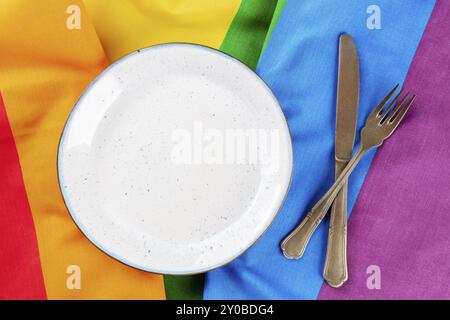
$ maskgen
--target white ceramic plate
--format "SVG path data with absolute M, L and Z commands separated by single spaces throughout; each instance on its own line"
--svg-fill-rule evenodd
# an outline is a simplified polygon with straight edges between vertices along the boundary
M 267 85 L 253 72 L 237 60 L 213 49 L 191 44 L 166 44 L 137 51 L 121 59 L 103 72 L 87 89 L 75 106 L 66 124 L 60 143 L 58 154 L 58 168 L 60 185 L 64 199 L 72 217 L 81 230 L 97 247 L 125 264 L 147 271 L 165 274 L 190 274 L 208 271 L 232 261 L 252 245 L 271 224 L 282 204 L 289 187 L 293 163 L 292 145 L 288 127 L 280 106 Z

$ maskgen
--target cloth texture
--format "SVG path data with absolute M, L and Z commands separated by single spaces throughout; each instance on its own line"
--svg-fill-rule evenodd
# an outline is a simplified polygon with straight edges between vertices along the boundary
M 450 113 L 445 102 L 449 100 L 450 4 L 447 0 L 354 1 L 236 0 L 219 1 L 199 0 L 48 0 L 37 2 L 9 0 L 0 2 L 0 262 L 0 299 L 419 299 L 450 299 L 450 286 L 447 280 L 450 267 L 449 167 L 450 147 L 446 140 L 450 131 Z M 56 163 L 58 142 L 67 117 L 77 99 L 98 74 L 114 61 L 135 50 L 165 42 L 193 42 L 220 50 L 235 57 L 256 71 L 271 87 L 281 104 L 292 133 L 294 150 L 294 174 L 290 192 L 275 222 L 259 241 L 242 256 L 228 265 L 203 275 L 187 276 L 161 276 L 132 269 L 105 255 L 84 237 L 70 218 L 59 191 Z M 320 225 L 301 260 L 288 260 L 280 253 L 280 243 L 333 182 L 335 111 L 338 47 L 338 36 L 347 31 L 355 40 L 359 54 L 361 79 L 358 133 L 370 111 L 397 82 L 419 95 L 415 104 L 396 133 L 380 148 L 367 154 L 349 180 L 349 280 L 341 289 L 333 289 L 324 284 L 322 275 L 328 230 L 328 219 Z M 378 272 L 380 288 L 372 288 L 373 271 Z
M 268 0 L 260 7 L 255 0 L 206 1 L 174 0 L 161 2 L 157 0 L 107 1 L 99 0 L 69 1 L 46 0 L 44 8 L 41 3 L 32 4 L 23 0 L 13 0 L 0 4 L 0 51 L 0 86 L 5 102 L 0 105 L 1 170 L 2 176 L 0 203 L 1 221 L 1 262 L 7 265 L 0 279 L 0 298 L 98 299 L 119 298 L 156 299 L 201 299 L 203 291 L 203 275 L 179 277 L 153 275 L 129 268 L 106 256 L 85 239 L 71 220 L 59 193 L 55 161 L 59 137 L 67 117 L 76 100 L 91 81 L 108 65 L 126 54 L 144 47 L 167 42 L 193 42 L 219 49 L 255 66 L 258 60 L 276 1 Z M 80 288 L 70 289 L 71 273 L 79 267 L 81 281 Z M 68 28 L 78 18 L 79 27 Z
M 22 172 L 14 175 L 15 180 L 10 182 L 18 188 L 24 183 L 28 204 L 24 196 L 7 199 L 15 206 L 0 207 L 2 219 L 18 219 L 16 227 L 23 230 L 24 239 L 16 242 L 16 252 L 2 252 L 2 263 L 8 264 L 8 273 L 1 277 L 0 296 L 10 298 L 87 299 L 165 299 L 162 276 L 149 274 L 128 267 L 102 253 L 84 237 L 70 218 L 60 194 L 57 177 L 56 158 L 60 135 L 69 113 L 79 96 L 87 86 L 109 63 L 93 26 L 90 22 L 82 1 L 47 0 L 44 7 L 42 3 L 22 0 L 0 1 L 0 88 L 18 156 L 13 160 L 14 151 L 2 149 L 1 153 L 10 153 L 10 159 L 2 158 L 2 166 L 17 169 L 19 165 Z M 79 9 L 80 29 L 67 28 L 68 8 L 76 4 L 74 14 Z M 4 244 L 12 242 L 10 224 L 1 224 L 0 242 Z M 17 288 L 32 286 L 36 288 L 26 297 Z M 34 228 L 37 241 L 22 242 L 28 239 L 34 240 L 29 234 Z M 29 203 L 30 211 L 27 217 L 19 220 L 20 215 L 24 215 Z M 22 251 L 29 256 L 20 260 L 18 256 Z M 42 276 L 38 277 L 40 271 L 35 262 L 40 261 Z M 25 277 L 26 273 L 33 273 L 35 278 Z M 42 278 L 44 286 L 35 284 Z M 27 270 L 22 276 L 21 268 Z M 35 223 L 30 227 L 30 218 Z
M 381 29 L 367 28 L 366 20 L 371 16 L 366 12 L 373 3 L 369 1 L 341 1 L 333 5 L 326 1 L 288 1 L 260 59 L 257 71 L 272 89 L 282 105 L 292 133 L 294 150 L 294 173 L 290 192 L 275 222 L 263 237 L 241 257 L 225 267 L 207 274 L 204 295 L 205 299 L 316 299 L 323 284 L 322 271 L 325 257 L 328 228 L 327 221 L 320 225 L 311 239 L 304 256 L 299 260 L 288 260 L 282 254 L 279 247 L 282 240 L 301 220 L 306 213 L 331 185 L 334 178 L 334 150 L 335 104 L 337 71 L 338 39 L 341 32 L 347 32 L 355 39 L 360 59 L 360 101 L 357 127 L 359 131 L 369 113 L 396 83 L 402 83 L 406 75 L 434 5 L 434 1 L 380 1 L 376 2 L 381 12 Z M 350 213 L 375 152 L 369 152 L 351 176 L 349 182 L 348 208 Z

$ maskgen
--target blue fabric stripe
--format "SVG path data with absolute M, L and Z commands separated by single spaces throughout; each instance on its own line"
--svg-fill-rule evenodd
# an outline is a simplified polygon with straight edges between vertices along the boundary
M 282 256 L 279 247 L 281 239 L 300 222 L 301 218 L 330 186 L 334 175 L 334 138 L 338 43 L 339 33 L 346 32 L 353 36 L 356 42 L 360 58 L 360 69 L 361 83 L 358 128 L 361 128 L 369 112 L 397 82 L 403 82 L 435 2 L 428 0 L 404 0 L 400 1 L 380 0 L 371 1 L 359 0 L 348 0 L 336 2 L 320 0 L 298 1 L 290 0 L 287 4 L 259 63 L 257 71 L 273 89 L 285 112 L 294 140 L 295 165 L 292 186 L 283 208 L 270 230 L 243 256 L 227 266 L 207 274 L 204 295 L 204 299 L 316 299 L 323 283 L 322 272 L 326 248 L 328 221 L 320 226 L 312 238 L 304 257 L 300 260 L 288 260 Z M 374 152 L 365 157 L 351 177 L 349 187 L 349 209 L 353 207 L 373 156 Z M 371 15 L 366 12 L 369 5 L 378 5 L 381 10 L 381 30 L 366 28 L 366 20 Z

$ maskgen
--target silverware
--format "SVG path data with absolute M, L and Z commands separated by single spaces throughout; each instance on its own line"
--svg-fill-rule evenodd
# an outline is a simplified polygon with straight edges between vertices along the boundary
M 369 150 L 382 144 L 396 129 L 415 99 L 415 94 L 405 102 L 409 94 L 404 94 L 402 89 L 388 105 L 387 103 L 397 89 L 399 85 L 397 84 L 370 114 L 366 121 L 365 127 L 361 131 L 361 141 L 358 150 L 341 173 L 332 186 L 316 204 L 303 220 L 299 226 L 289 234 L 281 244 L 281 248 L 285 256 L 288 258 L 296 259 L 302 256 L 312 234 L 321 221 L 348 177 L 365 153 Z
M 358 108 L 359 90 L 359 65 L 357 52 L 355 44 L 351 36 L 347 34 L 342 34 L 339 39 L 339 57 L 336 114 L 335 145 L 335 178 L 337 178 L 351 159 L 356 131 L 356 124 Z M 347 246 L 347 187 L 348 181 L 347 178 L 332 205 L 327 246 L 327 252 L 325 262 L 323 275 L 328 284 L 333 287 L 339 287 L 348 279 L 346 250 Z

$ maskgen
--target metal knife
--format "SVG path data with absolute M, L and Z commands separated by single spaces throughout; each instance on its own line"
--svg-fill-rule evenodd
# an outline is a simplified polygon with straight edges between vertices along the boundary
M 337 178 L 352 156 L 356 126 L 359 95 L 359 65 L 357 52 L 355 44 L 351 36 L 345 33 L 339 37 L 339 58 L 337 91 L 336 112 L 335 147 L 335 178 Z M 347 181 L 346 183 L 336 198 L 332 207 L 328 238 L 326 258 L 323 275 L 328 284 L 333 287 L 339 287 L 348 279 L 347 263 Z

